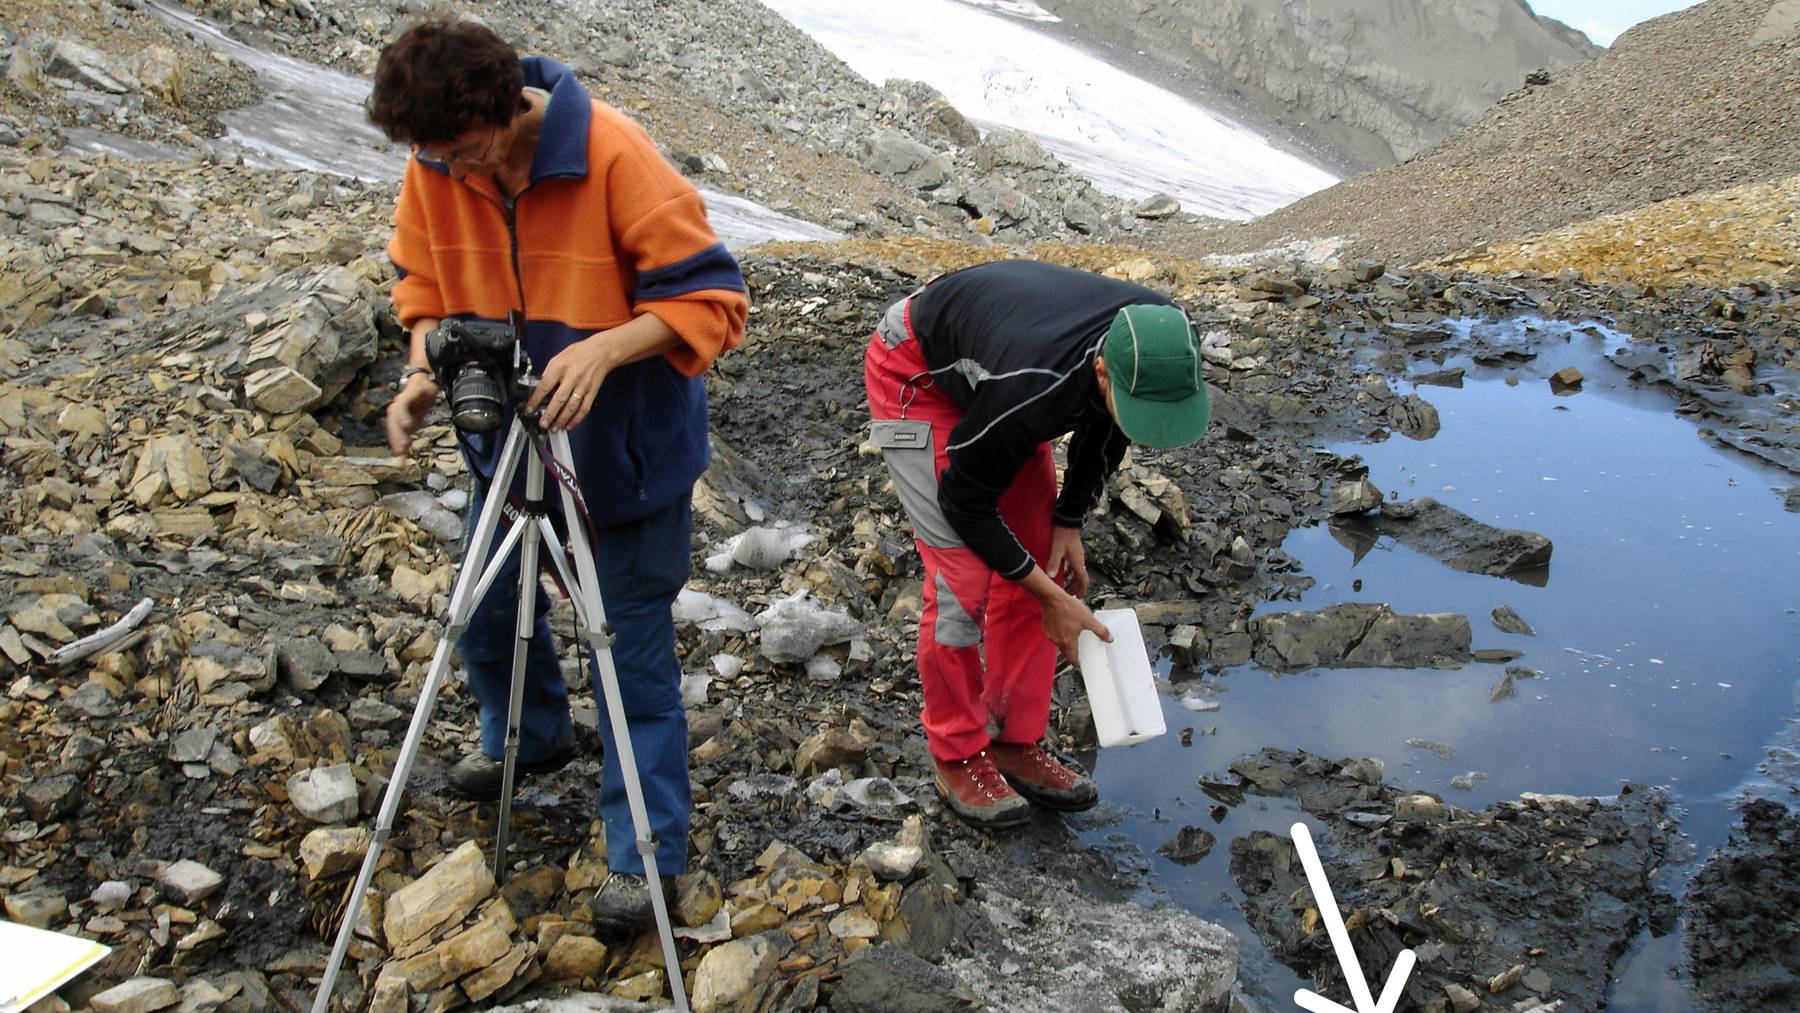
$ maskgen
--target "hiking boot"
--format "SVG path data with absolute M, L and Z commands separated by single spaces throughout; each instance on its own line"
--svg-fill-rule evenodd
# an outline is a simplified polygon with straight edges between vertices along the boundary
M 446 777 L 447 786 L 451 794 L 461 798 L 478 801 L 498 799 L 503 777 L 503 760 L 490 758 L 478 751 L 464 757 L 451 767 Z M 524 777 L 539 774 L 551 773 L 567 765 L 577 754 L 576 745 L 571 742 L 544 759 L 528 762 L 521 760 L 515 763 L 515 789 Z
M 989 748 L 995 766 L 1007 781 L 1019 794 L 1048 809 L 1067 812 L 1082 811 L 1092 808 L 1098 801 L 1098 787 L 1093 779 L 1064 765 L 1034 743 L 1015 743 L 993 742 Z
M 655 926 L 655 912 L 647 878 L 641 875 L 614 872 L 610 874 L 590 902 L 590 908 L 596 927 L 620 934 L 633 935 L 646 931 Z M 673 877 L 662 877 L 664 900 L 672 912 Z
M 940 795 L 957 815 L 973 825 L 987 830 L 1016 826 L 1028 820 L 1031 816 L 1029 803 L 1010 787 L 985 750 L 963 760 L 949 761 L 934 758 L 936 769 L 935 785 Z

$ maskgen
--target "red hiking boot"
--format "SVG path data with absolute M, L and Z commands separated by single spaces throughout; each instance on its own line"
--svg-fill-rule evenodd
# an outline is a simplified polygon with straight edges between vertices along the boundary
M 937 790 L 953 811 L 967 822 L 984 829 L 996 829 L 1016 826 L 1028 820 L 1031 814 L 1029 803 L 1011 787 L 996 767 L 988 752 L 984 751 L 961 761 L 934 759 L 937 772 L 935 782 Z
M 1083 811 L 1091 808 L 1098 802 L 1098 789 L 1094 780 L 1065 766 L 1034 743 L 1015 743 L 991 742 L 988 750 L 994 765 L 1017 792 L 1044 808 L 1066 812 Z

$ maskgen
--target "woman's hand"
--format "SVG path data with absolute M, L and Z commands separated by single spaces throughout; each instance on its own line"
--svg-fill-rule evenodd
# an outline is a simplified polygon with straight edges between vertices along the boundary
M 607 332 L 599 332 L 558 352 L 544 368 L 538 385 L 525 407 L 528 412 L 542 408 L 541 424 L 546 431 L 570 430 L 587 417 L 606 377 L 615 365 L 612 343 L 607 340 Z
M 404 459 L 410 454 L 413 436 L 423 423 L 426 416 L 438 397 L 439 387 L 428 373 L 412 373 L 388 406 L 384 418 L 391 449 L 398 458 Z
M 1045 569 L 1052 578 L 1067 591 L 1078 598 L 1084 596 L 1090 585 L 1090 579 L 1085 563 L 1085 553 L 1079 529 L 1053 525 L 1049 556 Z

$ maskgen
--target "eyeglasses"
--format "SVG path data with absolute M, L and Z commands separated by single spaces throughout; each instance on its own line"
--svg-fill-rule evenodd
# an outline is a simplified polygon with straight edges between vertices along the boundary
M 485 144 L 481 146 L 479 153 L 471 155 L 468 150 L 474 146 L 473 142 L 463 145 L 456 149 L 440 154 L 422 146 L 415 146 L 415 154 L 420 162 L 439 168 L 447 168 L 450 164 L 473 165 L 484 163 L 489 157 L 500 135 L 499 129 L 491 131 Z

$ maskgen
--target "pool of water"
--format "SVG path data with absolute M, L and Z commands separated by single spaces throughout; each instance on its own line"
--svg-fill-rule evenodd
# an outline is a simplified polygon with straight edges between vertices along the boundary
M 1244 924 L 1228 872 L 1228 840 L 1260 828 L 1284 835 L 1299 810 L 1287 800 L 1249 800 L 1215 825 L 1195 780 L 1264 745 L 1304 749 L 1330 757 L 1373 756 L 1385 761 L 1388 780 L 1473 809 L 1529 791 L 1608 796 L 1630 781 L 1669 787 L 1697 859 L 1669 870 L 1665 885 L 1677 890 L 1734 823 L 1730 802 L 1763 777 L 1757 764 L 1794 715 L 1800 652 L 1800 516 L 1785 511 L 1779 493 L 1793 477 L 1705 442 L 1661 392 L 1635 388 L 1600 355 L 1620 334 L 1571 329 L 1529 363 L 1482 365 L 1468 358 L 1421 364 L 1421 371 L 1461 365 L 1467 372 L 1461 389 L 1421 385 L 1415 391 L 1438 408 L 1443 428 L 1433 439 L 1333 446 L 1338 454 L 1362 456 L 1377 487 L 1404 500 L 1428 495 L 1492 525 L 1537 531 L 1555 542 L 1548 573 L 1529 583 L 1454 571 L 1385 537 L 1359 555 L 1323 525 L 1294 531 L 1283 547 L 1317 583 L 1297 602 L 1269 602 L 1257 614 L 1351 602 L 1385 602 L 1401 613 L 1460 612 L 1469 616 L 1476 648 L 1513 648 L 1540 677 L 1517 681 L 1515 697 L 1489 702 L 1504 666 L 1473 663 L 1459 670 L 1318 670 L 1275 676 L 1249 665 L 1222 674 L 1219 711 L 1198 714 L 1165 696 L 1169 736 L 1097 757 L 1104 797 L 1125 810 L 1118 824 L 1088 832 L 1093 839 L 1128 839 L 1148 852 L 1169 899 L 1238 931 L 1255 991 L 1288 1009 L 1297 978 L 1273 962 Z M 1672 971 L 1681 961 L 1678 936 L 1640 940 L 1621 968 L 1609 1009 L 1632 1011 L 1693 1009 Z M 1153 850 L 1184 824 L 1205 825 L 1221 839 L 1211 855 L 1189 868 L 1156 857 Z M 1535 636 L 1502 633 L 1488 617 L 1500 605 L 1512 606 L 1535 630 Z M 1558 394 L 1545 378 L 1572 363 L 1588 376 L 1579 392 Z M 1452 786 L 1453 777 L 1472 774 L 1472 787 Z M 1175 732 L 1196 729 L 1188 748 Z

